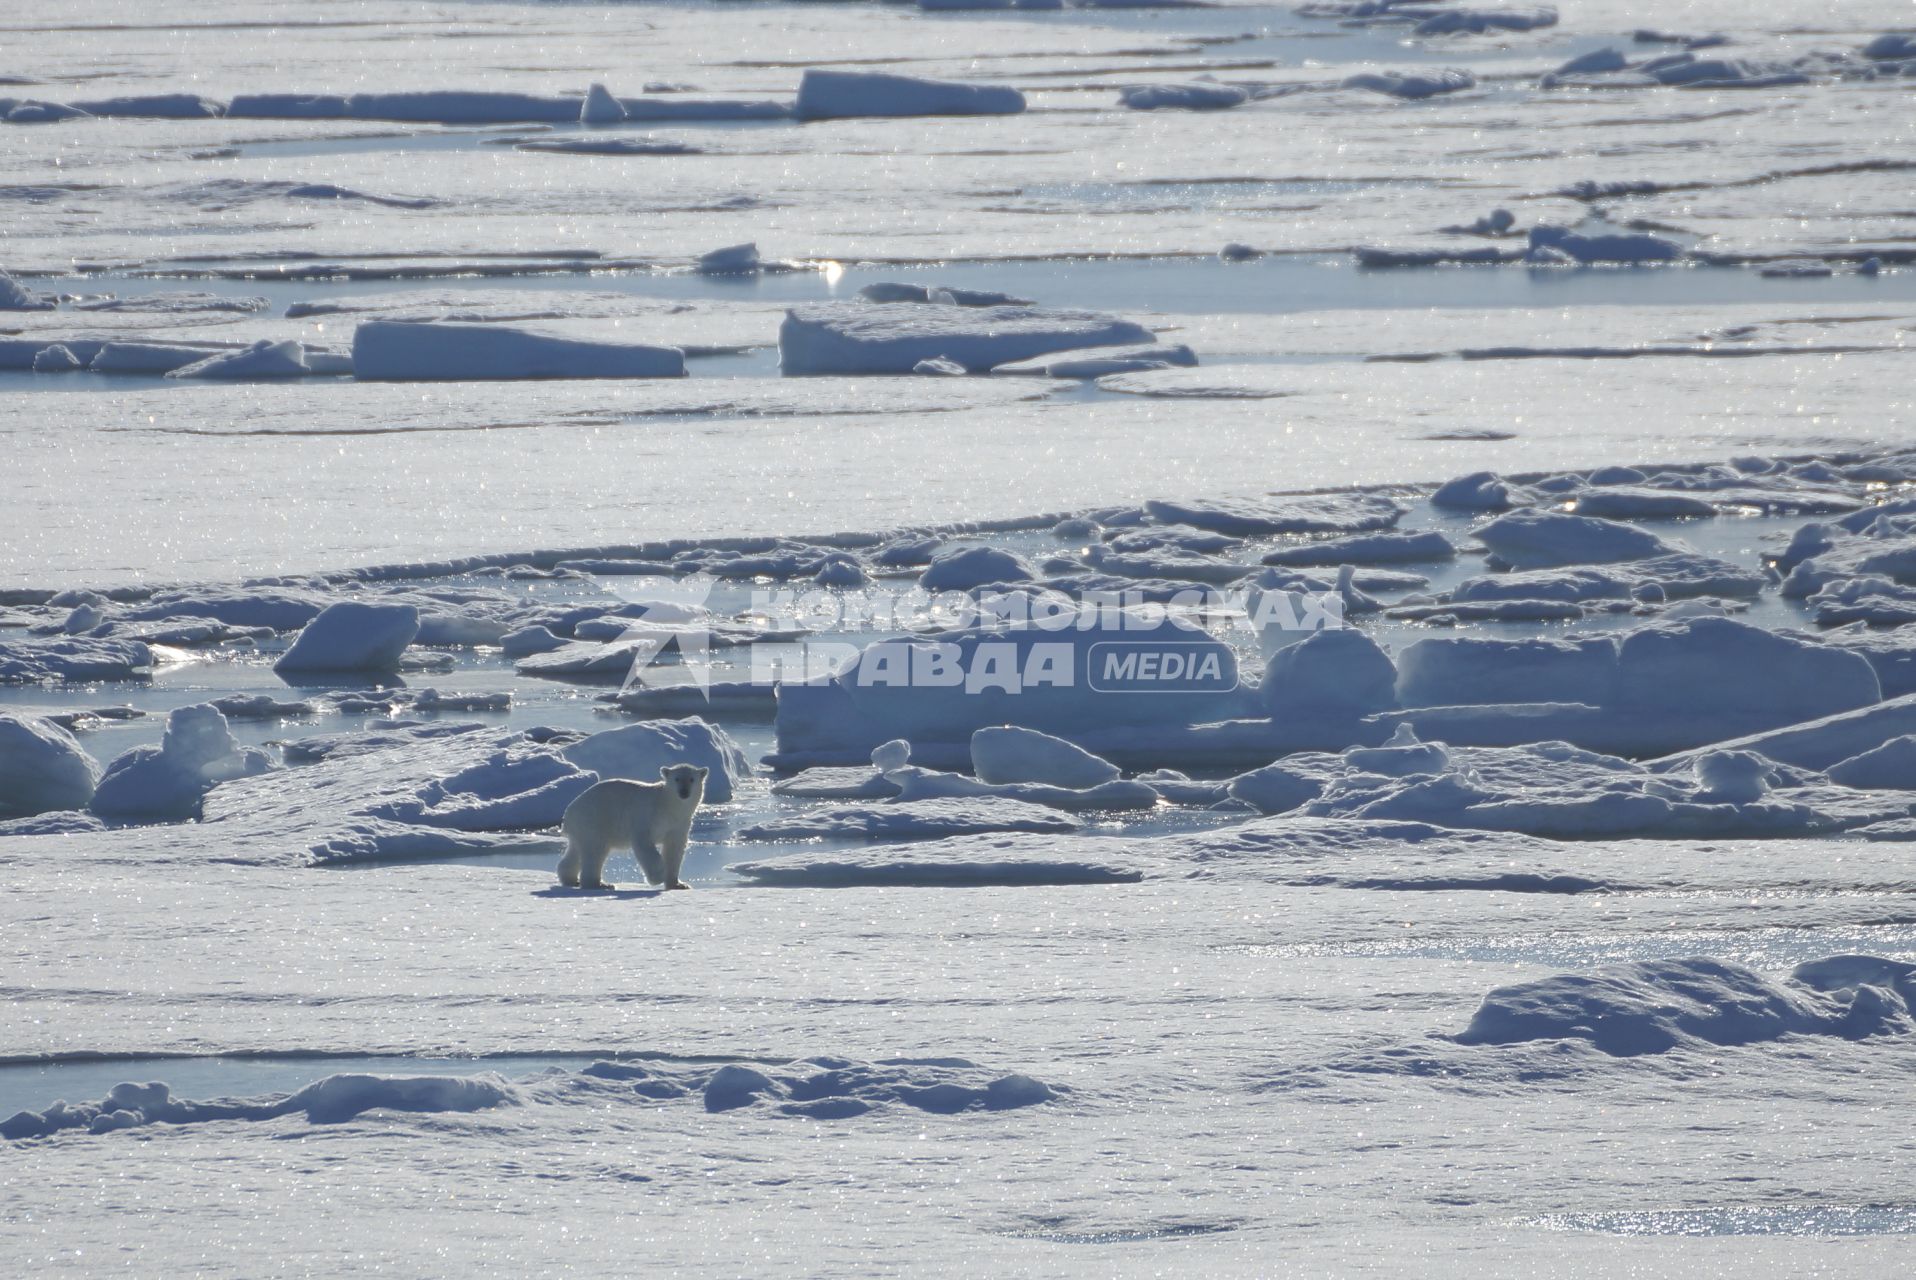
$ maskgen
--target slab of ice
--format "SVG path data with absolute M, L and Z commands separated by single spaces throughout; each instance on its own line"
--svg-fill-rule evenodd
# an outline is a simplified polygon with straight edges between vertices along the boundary
M 169 343 L 138 341 L 103 342 L 94 349 L 87 366 L 92 372 L 135 375 L 165 374 L 213 358 L 245 349 L 236 344 L 214 343 Z
M 861 117 L 955 116 L 1016 114 L 1025 111 L 1026 102 L 1022 93 L 1009 87 L 976 85 L 887 74 L 806 69 L 800 83 L 795 110 L 801 121 Z
M 1518 510 L 1502 516 L 1473 530 L 1489 551 L 1493 565 L 1517 569 L 1534 569 L 1570 565 L 1605 564 L 1673 555 L 1684 549 L 1649 532 L 1611 520 L 1539 510 Z
M 789 102 L 759 99 L 725 99 L 685 96 L 645 96 L 621 98 L 620 103 L 628 121 L 699 121 L 708 122 L 789 119 L 795 114 Z
M 1141 325 L 1100 313 L 1017 306 L 967 307 L 944 304 L 871 304 L 845 302 L 806 305 L 788 311 L 779 331 L 780 368 L 785 374 L 905 374 L 923 359 L 949 358 L 973 372 L 1060 351 L 1155 342 L 1152 333 Z
M 1483 511 L 1501 511 L 1528 504 L 1533 498 L 1528 492 L 1491 472 L 1473 473 L 1448 481 L 1433 492 L 1430 499 L 1433 505 L 1448 510 Z
M 1271 815 L 1291 812 L 1322 794 L 1323 783 L 1318 779 L 1304 775 L 1280 762 L 1238 776 L 1230 780 L 1225 790 L 1232 799 L 1262 814 Z
M 650 720 L 598 733 L 564 747 L 560 753 L 574 765 L 604 777 L 656 783 L 661 769 L 674 764 L 691 764 L 709 769 L 704 794 L 707 804 L 730 803 L 739 784 L 751 777 L 751 763 L 735 740 L 722 729 L 696 716 L 675 720 Z
M 879 282 L 860 288 L 858 296 L 867 301 L 881 303 L 912 302 L 920 303 L 935 302 L 948 305 L 990 307 L 1011 305 L 1020 306 L 1033 305 L 1031 300 L 1001 292 L 932 285 L 917 285 L 894 282 Z
M 1454 558 L 1457 553 L 1454 544 L 1442 533 L 1432 530 L 1411 532 L 1387 532 L 1354 535 L 1278 548 L 1261 558 L 1265 565 L 1320 566 L 1431 562 Z
M 185 617 L 209 618 L 233 627 L 267 627 L 279 632 L 302 628 L 328 606 L 328 598 L 319 592 L 276 588 L 195 588 L 163 591 L 155 594 L 148 603 L 127 609 L 121 616 L 130 621 L 147 621 Z
M 1566 255 L 1579 263 L 1606 263 L 1629 264 L 1671 261 L 1683 256 L 1682 246 L 1673 241 L 1647 233 L 1614 233 L 1585 235 L 1563 226 L 1540 224 L 1529 229 L 1529 244 L 1532 252 L 1547 250 Z
M 1155 809 L 1162 798 L 1152 786 L 1138 781 L 1113 780 L 1080 789 L 1035 782 L 988 783 L 956 772 L 945 772 L 914 765 L 887 772 L 886 777 L 899 784 L 898 802 L 915 803 L 944 799 L 977 800 L 1006 800 L 1039 805 L 1068 813 L 1138 811 Z
M 1090 788 L 1120 778 L 1119 768 L 1066 740 L 1034 730 L 1009 725 L 984 727 L 973 733 L 969 747 L 976 777 L 987 783 L 1035 783 L 1064 788 Z
M 32 100 L 16 103 L 10 99 L 0 99 L 0 104 L 8 107 L 3 117 L 8 124 L 49 124 L 75 119 L 91 118 L 87 112 L 77 107 L 65 104 Z
M 292 340 L 275 341 L 262 339 L 241 350 L 221 353 L 167 372 L 165 376 L 178 379 L 208 379 L 253 380 L 303 377 L 313 372 L 307 363 L 300 343 Z
M 1149 581 L 1199 583 L 1222 585 L 1235 582 L 1255 572 L 1249 565 L 1171 551 L 1122 554 L 1103 546 L 1091 546 L 1084 551 L 1080 560 L 1065 559 L 1047 562 L 1047 567 L 1072 571 L 1083 565 L 1105 575 Z
M 771 790 L 773 794 L 800 798 L 856 800 L 875 800 L 894 798 L 900 790 L 899 784 L 892 781 L 880 769 L 849 766 L 809 768 L 773 784 Z
M 87 637 L 30 637 L 0 641 L 0 685 L 51 682 L 114 681 L 132 680 L 148 674 L 156 659 L 151 649 L 141 641 Z
M 34 355 L 32 362 L 32 371 L 38 373 L 47 373 L 72 372 L 80 369 L 84 366 L 77 356 L 67 346 L 56 344 L 45 348 Z
M 1613 520 L 1678 519 L 1708 518 L 1717 515 L 1717 506 L 1706 498 L 1687 493 L 1630 486 L 1612 486 L 1590 489 L 1578 494 L 1572 505 L 1575 513 Z
M 623 681 L 631 672 L 635 661 L 642 657 L 650 658 L 658 646 L 647 641 L 635 639 L 602 643 L 587 641 L 567 641 L 560 648 L 531 652 L 515 661 L 515 669 L 521 674 L 546 678 L 597 683 Z
M 1398 672 L 1389 655 L 1371 638 L 1353 627 L 1320 629 L 1296 643 L 1282 647 L 1268 660 L 1259 689 L 1265 709 L 1273 719 L 1351 721 L 1396 707 Z
M 1916 58 L 1916 34 L 1889 33 L 1874 38 L 1862 48 L 1862 55 L 1869 59 L 1883 61 L 1902 61 Z
M 1875 749 L 1899 737 L 1916 735 L 1916 695 L 1905 696 L 1822 717 L 1715 743 L 1717 749 L 1749 750 L 1775 761 L 1807 769 L 1826 769 Z M 1689 768 L 1695 752 L 1680 752 L 1652 762 L 1659 769 Z
M 305 625 L 291 647 L 274 664 L 275 671 L 283 675 L 353 671 L 390 671 L 396 669 L 406 648 L 412 643 L 419 629 L 419 610 L 411 604 L 377 604 L 354 601 L 341 601 L 330 605 Z
M 1411 643 L 1398 656 L 1397 698 L 1404 707 L 1524 702 L 1581 704 L 1609 709 L 1638 732 L 1645 746 L 1664 741 L 1723 742 L 1765 729 L 1806 722 L 1877 703 L 1881 689 L 1866 659 L 1842 649 L 1782 635 L 1734 619 L 1705 617 L 1653 623 L 1617 637 L 1511 640 L 1486 637 L 1435 637 Z
M 160 94 L 134 95 L 90 100 L 77 100 L 69 105 L 95 117 L 125 117 L 167 119 L 212 119 L 224 115 L 224 105 L 219 102 L 193 93 L 164 93 Z
M 296 93 L 239 94 L 229 101 L 225 115 L 230 118 L 353 119 L 460 125 L 523 123 L 569 124 L 578 122 L 582 107 L 580 98 L 497 91 L 463 90 L 428 90 L 347 95 L 307 95 Z
M 1701 617 L 1632 630 L 1617 647 L 1617 697 L 1622 708 L 1645 717 L 1666 717 L 1715 726 L 1719 740 L 1765 728 L 1810 720 L 1869 705 L 1883 696 L 1875 671 L 1862 655 L 1779 634 L 1724 617 Z
M 264 773 L 273 766 L 263 751 L 242 746 L 232 735 L 225 716 L 209 703 L 178 708 L 169 713 L 160 745 L 137 747 L 113 759 L 101 777 L 89 806 L 94 814 L 107 818 L 159 821 L 199 818 L 204 794 L 220 782 Z
M 1700 597 L 1755 598 L 1768 583 L 1761 573 L 1696 553 L 1683 552 L 1613 565 L 1564 567 L 1510 572 L 1468 578 L 1440 597 L 1443 602 L 1472 603 L 1527 600 L 1573 602 L 1640 600 L 1678 600 Z
M 581 105 L 578 118 L 580 123 L 590 126 L 600 126 L 621 123 L 627 119 L 625 109 L 603 84 L 593 83 L 588 89 Z
M 1146 513 L 1160 522 L 1184 524 L 1241 538 L 1278 534 L 1327 533 L 1354 533 L 1391 528 L 1400 520 L 1404 510 L 1390 498 L 1369 494 L 1277 496 L 1269 499 L 1153 500 L 1145 504 Z
M 1830 766 L 1827 771 L 1831 780 L 1845 786 L 1863 789 L 1909 790 L 1916 785 L 1916 736 L 1904 735 L 1889 740 L 1881 745 Z
M 1778 567 L 1787 571 L 1779 592 L 1786 598 L 1809 598 L 1844 583 L 1875 578 L 1901 586 L 1916 585 L 1916 536 L 1891 519 L 1884 516 L 1857 533 L 1847 536 L 1839 523 L 1833 536 L 1823 534 L 1819 526 L 1805 526 Z
M 1467 90 L 1476 87 L 1476 78 L 1470 72 L 1458 69 L 1444 69 L 1425 72 L 1390 71 L 1379 73 L 1360 73 L 1346 78 L 1340 86 L 1347 89 L 1362 89 L 1405 100 L 1420 100 Z
M 988 546 L 978 546 L 955 550 L 935 557 L 919 577 L 919 586 L 929 592 L 970 590 L 985 585 L 1030 581 L 1036 576 L 1028 563 L 1014 553 Z
M 1190 110 L 1221 110 L 1241 105 L 1249 100 L 1249 92 L 1241 87 L 1216 83 L 1193 82 L 1178 84 L 1155 84 L 1126 87 L 1119 90 L 1119 99 L 1124 106 L 1136 110 L 1152 110 L 1172 108 Z
M 638 378 L 681 377 L 686 370 L 680 349 L 627 342 L 581 339 L 495 324 L 429 323 L 369 321 L 358 324 L 353 339 L 353 373 L 358 380 L 503 380 L 554 378 Z
M 74 301 L 70 304 L 74 310 L 118 314 L 157 314 L 224 313 L 247 314 L 265 310 L 270 304 L 264 296 L 240 297 L 195 291 L 165 291 L 159 293 L 130 296 L 110 296 Z
M 86 809 L 99 777 L 99 766 L 66 729 L 42 719 L 0 713 L 0 817 L 11 818 L 41 814 L 49 811 Z
M 516 151 L 539 153 L 616 156 L 676 156 L 701 154 L 703 149 L 684 142 L 651 137 L 620 137 L 596 136 L 576 138 L 537 138 L 518 141 L 513 144 Z
M 758 273 L 762 264 L 756 244 L 748 242 L 729 246 L 707 252 L 696 259 L 695 268 L 698 273 L 704 275 L 746 275 Z
M 1019 375 L 1071 379 L 1091 379 L 1177 367 L 1193 367 L 1199 362 L 1189 346 L 1154 344 L 1105 350 L 1095 349 L 1088 353 L 1066 352 L 995 366 L 990 370 L 993 375 Z
M 1522 32 L 1555 26 L 1559 20 L 1557 10 L 1549 7 L 1535 7 L 1515 9 L 1463 9 L 1446 7 L 1437 10 L 1417 23 L 1412 33 L 1419 36 L 1462 34 L 1481 34 L 1492 31 Z
M 0 270 L 0 311 L 43 311 L 57 309 L 58 299 L 56 295 L 30 289 L 4 270 Z

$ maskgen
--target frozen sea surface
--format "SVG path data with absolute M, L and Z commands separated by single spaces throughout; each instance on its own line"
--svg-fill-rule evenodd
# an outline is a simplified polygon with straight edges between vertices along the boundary
M 582 781 L 551 744 L 640 722 L 610 683 L 536 675 L 498 647 L 509 619 L 612 638 L 658 557 L 732 573 L 706 596 L 723 639 L 749 628 L 754 590 L 823 581 L 907 589 L 929 555 L 989 545 L 1014 572 L 1242 581 L 1321 534 L 1224 535 L 1155 519 L 1141 503 L 1227 526 L 1301 491 L 1357 489 L 1455 558 L 1357 568 L 1358 628 L 1398 661 L 1419 641 L 1623 636 L 1719 615 L 1871 659 L 1889 737 L 1916 682 L 1905 644 L 1910 333 L 1916 329 L 1908 74 L 1863 46 L 1910 23 L 1906 3 L 1566 0 L 1554 25 L 1443 37 L 1258 4 L 946 13 L 893 4 L 308 3 L 79 0 L 0 18 L 12 59 L 0 91 L 0 294 L 33 308 L 0 313 L 0 650 L 0 715 L 58 719 L 94 762 L 151 758 L 175 709 L 228 698 L 232 757 L 277 767 L 212 787 L 203 823 L 45 816 L 68 834 L 1 836 L 0 1266 L 7 1274 L 1156 1275 L 1883 1277 L 1908 1271 L 1916 1149 L 1900 1099 L 1916 1069 L 1916 886 L 1905 843 L 1916 791 L 1836 785 L 1816 767 L 1609 759 L 1553 747 L 1396 746 L 1292 752 L 1250 797 L 1328 786 L 1322 814 L 1258 814 L 1225 792 L 1244 763 L 1198 756 L 1156 808 L 1031 810 L 997 796 L 921 801 L 916 826 L 876 801 L 781 794 L 762 758 L 789 745 L 762 689 L 699 705 L 751 762 L 694 824 L 684 894 L 641 888 L 629 854 L 609 863 L 615 894 L 558 889 L 555 791 Z M 777 376 L 783 312 L 889 283 L 1002 293 L 1142 324 L 1199 363 L 1101 378 Z M 360 321 L 433 317 L 684 349 L 685 379 L 358 383 L 342 363 Z M 1479 535 L 1494 513 L 1432 505 L 1434 484 L 1482 470 L 1534 514 L 1607 501 L 1640 534 L 1686 544 L 1728 595 L 1683 603 L 1681 573 L 1576 563 L 1501 620 L 1460 607 L 1500 599 Z M 267 595 L 295 613 L 390 591 L 432 616 L 406 671 L 282 679 L 292 628 L 248 629 Z M 812 69 L 889 72 L 1021 91 L 1023 113 L 800 121 L 783 113 Z M 62 343 L 244 344 L 300 342 L 313 376 L 267 383 L 31 369 Z M 20 674 L 71 636 L 154 626 L 148 593 L 181 582 L 232 631 L 159 645 L 150 672 L 78 684 Z M 1643 268 L 1516 261 L 1541 225 L 1668 242 L 1683 259 Z M 1718 65 L 1689 89 L 1624 75 L 1551 88 L 1548 72 L 1606 48 L 1639 67 L 1690 45 Z M 1119 89 L 1216 81 L 1244 94 L 1228 111 L 1129 110 Z M 432 92 L 431 121 L 328 117 L 307 96 Z M 1472 87 L 1418 102 L 1342 86 L 1350 75 L 1455 69 Z M 1182 725 L 1107 732 L 1104 750 L 1179 759 Z M 784 634 L 712 651 L 721 682 L 799 644 Z M 1364 269 L 1357 248 L 1448 258 L 1489 250 L 1498 264 Z M 1825 553 L 1828 594 L 1791 593 L 1765 567 Z M 1829 690 L 1745 685 L 1724 722 Z M 590 84 L 638 106 L 623 124 L 573 123 Z M 1451 755 L 1429 783 L 1357 770 L 1436 749 Z M 751 241 L 769 270 L 711 275 L 700 256 Z M 1242 720 L 1264 765 L 1305 717 Z M 1265 639 L 1231 621 L 1217 635 L 1251 674 Z M 858 824 L 926 837 L 956 816 L 983 833 L 874 843 Z M 1677 820 L 1747 823 L 1765 839 L 1683 835 Z M 1663 692 L 1684 707 L 1720 673 L 1696 667 Z M 1649 812 L 1648 838 L 1607 837 L 1602 820 Z M 9 757 L 0 796 L 31 786 L 32 753 Z M 847 623 L 814 638 L 863 645 L 891 631 Z M 281 94 L 276 115 L 223 114 L 224 103 Z M 520 94 L 521 121 L 460 91 Z M 916 764 L 963 767 L 930 742 Z

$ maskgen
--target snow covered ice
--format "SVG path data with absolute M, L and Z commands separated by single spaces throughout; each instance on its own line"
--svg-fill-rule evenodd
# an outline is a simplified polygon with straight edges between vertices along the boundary
M 1905 1272 L 1916 1209 L 1902 1096 L 1916 1067 L 1916 455 L 1906 438 L 1916 286 L 1907 120 L 1916 50 L 1906 3 L 1072 0 L 454 5 L 78 0 L 13 15 L 0 109 L 0 877 L 1 1266 L 8 1275 L 494 1275 L 1894 1276 Z M 613 851 L 603 892 L 555 884 L 567 808 L 685 764 L 707 771 L 676 893 L 642 881 L 646 849 Z

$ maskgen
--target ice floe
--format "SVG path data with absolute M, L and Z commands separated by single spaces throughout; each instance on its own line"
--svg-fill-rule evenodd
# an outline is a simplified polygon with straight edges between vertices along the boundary
M 1338 495 L 1277 496 L 1269 499 L 1151 500 L 1144 508 L 1155 519 L 1235 536 L 1317 533 L 1356 533 L 1390 528 L 1398 523 L 1404 509 L 1389 498 L 1370 494 Z
M 1010 87 L 966 84 L 881 73 L 831 71 L 807 69 L 801 78 L 794 110 L 800 120 L 826 120 L 856 117 L 955 116 L 1018 114 L 1026 109 L 1025 95 Z
M 418 634 L 420 618 L 417 608 L 409 604 L 377 604 L 354 601 L 342 601 L 329 605 L 305 625 L 290 648 L 275 663 L 275 670 L 283 676 L 351 671 L 391 671 L 398 667 L 402 655 Z
M 1447 560 L 1457 556 L 1456 546 L 1442 533 L 1432 529 L 1413 532 L 1384 532 L 1344 536 L 1279 548 L 1264 554 L 1262 564 L 1282 566 L 1336 566 L 1340 565 L 1422 563 Z
M 1242 105 L 1250 99 L 1249 91 L 1237 86 L 1203 82 L 1177 84 L 1153 84 L 1127 87 L 1118 91 L 1122 105 L 1135 110 L 1156 110 L 1173 108 L 1191 110 L 1220 110 Z
M 1472 531 L 1488 550 L 1493 567 L 1527 569 L 1634 561 L 1675 554 L 1683 549 L 1650 532 L 1621 522 L 1589 516 L 1526 509 L 1505 514 Z
M 1119 768 L 1066 740 L 1030 729 L 1008 726 L 987 726 L 974 732 L 970 741 L 971 762 L 978 778 L 985 783 L 1037 783 L 1055 787 L 1085 789 L 1120 778 Z
M 99 766 L 67 729 L 41 719 L 0 713 L 0 817 L 11 818 L 34 815 L 50 811 L 86 809 L 100 774 Z
M 739 784 L 752 776 L 751 765 L 742 748 L 722 729 L 697 716 L 676 720 L 651 720 L 597 733 L 563 747 L 559 754 L 576 766 L 605 778 L 619 778 L 647 782 L 657 781 L 662 768 L 675 764 L 692 764 L 709 770 L 703 793 L 708 804 L 730 803 Z
M 396 381 L 555 378 L 638 378 L 679 377 L 685 374 L 684 354 L 676 348 L 601 339 L 593 340 L 544 333 L 531 329 L 492 324 L 366 322 L 355 327 L 351 368 L 356 379 Z
M 1409 709 L 1533 703 L 1564 708 L 1564 737 L 1644 755 L 1724 742 L 1877 704 L 1881 688 L 1868 661 L 1856 653 L 1779 634 L 1730 618 L 1701 617 L 1657 622 L 1617 636 L 1511 640 L 1488 637 L 1433 637 L 1412 642 L 1397 656 L 1399 704 Z M 1438 734 L 1445 717 L 1441 710 L 1428 717 L 1407 713 L 1421 733 Z
M 131 680 L 149 674 L 157 659 L 149 646 L 139 641 L 85 637 L 34 637 L 0 640 L 0 685 L 51 682 L 111 681 Z
M 96 815 L 107 818 L 151 821 L 199 818 L 205 793 L 221 782 L 265 773 L 271 766 L 271 759 L 261 750 L 244 747 L 232 736 L 225 716 L 214 706 L 203 704 L 178 708 L 169 713 L 160 745 L 136 747 L 111 761 L 102 775 L 89 805 Z
M 58 300 L 54 295 L 30 289 L 4 270 L 0 270 L 0 311 L 27 311 L 54 310 L 58 305 Z
M 1155 342 L 1151 332 L 1139 324 L 1099 313 L 1019 306 L 967 307 L 947 304 L 857 303 L 819 303 L 789 310 L 779 330 L 780 368 L 787 374 L 834 374 L 909 373 L 922 360 L 943 358 L 976 372 L 1035 357 L 1087 347 L 1120 346 Z
M 180 379 L 217 379 L 248 380 L 304 377 L 313 372 L 298 341 L 262 339 L 249 346 L 236 351 L 221 353 L 168 371 L 165 376 Z
M 1088 353 L 1065 352 L 994 366 L 990 372 L 994 375 L 1013 375 L 1040 376 L 1064 379 L 1088 379 L 1176 367 L 1189 367 L 1197 364 L 1196 355 L 1187 345 L 1153 344 L 1144 346 L 1107 349 L 1094 348 Z
M 696 258 L 694 269 L 701 275 L 729 276 L 756 274 L 763 266 L 756 244 L 748 242 L 724 247 L 707 252 Z
M 953 550 L 934 557 L 919 577 L 919 585 L 927 591 L 968 590 L 983 586 L 1028 581 L 1036 577 L 1030 565 L 1014 553 L 990 546 L 977 546 Z
M 1477 87 L 1476 76 L 1457 68 L 1426 72 L 1389 71 L 1378 73 L 1359 73 L 1346 78 L 1341 87 L 1348 89 L 1362 89 L 1404 100 L 1419 100 L 1461 92 Z
M 1157 809 L 1162 796 L 1148 783 L 1115 779 L 1084 787 L 1057 786 L 1040 782 L 989 783 L 959 773 L 934 770 L 916 766 L 906 766 L 885 772 L 885 779 L 898 785 L 897 803 L 910 804 L 950 799 L 964 801 L 1001 800 L 1023 805 L 1036 805 L 1069 813 L 1140 811 Z

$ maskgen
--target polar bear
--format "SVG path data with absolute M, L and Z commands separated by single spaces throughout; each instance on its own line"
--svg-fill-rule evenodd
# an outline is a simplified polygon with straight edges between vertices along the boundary
M 648 882 L 664 884 L 667 889 L 688 889 L 679 878 L 693 818 L 703 798 L 708 768 L 682 764 L 661 767 L 659 783 L 641 783 L 618 779 L 601 780 L 584 791 L 565 809 L 561 826 L 568 847 L 556 870 L 563 885 L 593 889 L 613 888 L 601 879 L 607 858 L 614 849 L 631 848 Z

